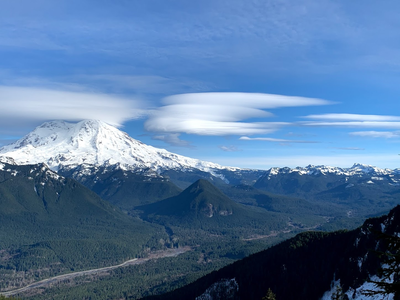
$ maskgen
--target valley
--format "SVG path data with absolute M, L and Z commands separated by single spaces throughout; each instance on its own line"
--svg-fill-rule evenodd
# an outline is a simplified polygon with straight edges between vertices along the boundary
M 72 279 L 77 277 L 95 275 L 99 275 L 103 273 L 107 273 L 110 271 L 115 269 L 144 263 L 150 260 L 163 258 L 168 257 L 175 257 L 188 251 L 193 250 L 189 247 L 184 247 L 182 248 L 178 248 L 158 251 L 151 253 L 145 258 L 137 258 L 126 261 L 120 264 L 101 268 L 82 271 L 75 272 L 57 276 L 41 280 L 41 281 L 32 283 L 24 287 L 14 290 L 4 292 L 0 293 L 5 296 L 12 296 L 18 294 L 24 293 L 28 293 L 31 295 L 36 294 L 30 290 L 34 289 L 47 288 L 50 286 L 63 281 Z

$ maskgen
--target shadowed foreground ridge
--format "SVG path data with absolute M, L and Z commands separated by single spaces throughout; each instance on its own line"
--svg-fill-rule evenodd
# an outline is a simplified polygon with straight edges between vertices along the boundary
M 400 233 L 400 206 L 396 206 L 387 216 L 369 219 L 360 227 L 351 231 L 339 231 L 331 233 L 317 232 L 304 232 L 271 248 L 243 259 L 201 278 L 193 283 L 164 295 L 149 297 L 145 300 L 192 299 L 201 296 L 211 285 L 225 279 L 235 279 L 239 287 L 237 292 L 231 299 L 262 299 L 270 288 L 276 295 L 276 299 L 283 300 L 297 299 L 301 300 L 320 299 L 326 291 L 330 291 L 332 282 L 339 279 L 344 293 L 360 286 L 372 275 L 376 274 L 380 266 L 380 261 L 374 249 L 380 251 L 384 250 L 383 243 L 378 243 L 378 231 L 390 235 L 394 235 Z

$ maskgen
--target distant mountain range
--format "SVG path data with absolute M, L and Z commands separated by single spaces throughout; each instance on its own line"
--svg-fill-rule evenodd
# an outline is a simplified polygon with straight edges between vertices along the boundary
M 207 173 L 215 180 L 219 179 L 226 183 L 237 184 L 238 178 L 244 174 L 254 172 L 258 175 L 264 174 L 258 181 L 257 185 L 277 177 L 290 174 L 313 176 L 317 177 L 323 175 L 329 176 L 362 177 L 370 177 L 371 183 L 381 180 L 388 180 L 391 185 L 400 185 L 400 169 L 382 169 L 367 165 L 355 164 L 350 168 L 343 168 L 324 166 L 314 166 L 310 165 L 304 168 L 272 168 L 267 171 L 244 169 L 233 167 L 226 167 L 214 163 L 186 157 L 147 145 L 130 137 L 125 133 L 112 126 L 98 120 L 87 120 L 76 123 L 69 123 L 62 121 L 45 122 L 23 138 L 9 145 L 0 148 L 0 155 L 13 158 L 17 164 L 31 164 L 46 163 L 52 171 L 71 171 L 80 173 L 84 175 L 95 172 L 97 168 L 103 168 L 112 167 L 132 171 L 138 174 L 143 174 L 150 177 L 168 173 L 170 171 L 180 171 L 189 176 L 194 172 Z M 228 172 L 236 172 L 236 176 L 228 176 Z M 233 177 L 232 183 L 229 177 Z
M 338 207 L 344 208 L 349 216 L 367 216 L 373 212 L 382 212 L 387 211 L 394 206 L 399 203 L 400 193 L 400 170 L 380 169 L 375 167 L 357 164 L 354 164 L 353 167 L 345 169 L 324 166 L 289 169 L 290 168 L 273 168 L 269 170 L 257 180 L 253 187 L 271 193 L 297 197 L 320 203 L 328 203 Z
M 124 170 L 129 170 L 150 176 L 155 176 L 167 170 L 173 170 L 177 169 L 188 172 L 193 169 L 209 173 L 223 179 L 223 175 L 216 173 L 220 170 L 238 170 L 238 168 L 223 167 L 217 164 L 194 159 L 171 153 L 165 150 L 146 145 L 130 137 L 125 133 L 101 121 L 88 120 L 77 123 L 69 123 L 62 121 L 46 122 L 21 139 L 10 145 L 2 147 L 0 151 L 0 155 L 12 157 L 17 163 L 26 164 L 46 163 L 53 171 L 77 169 L 83 170 L 87 167 L 98 167 L 117 166 Z

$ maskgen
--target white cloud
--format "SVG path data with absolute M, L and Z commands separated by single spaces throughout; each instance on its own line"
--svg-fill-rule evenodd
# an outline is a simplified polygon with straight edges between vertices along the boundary
M 318 143 L 315 141 L 297 140 L 280 139 L 274 138 L 261 137 L 257 138 L 252 138 L 244 136 L 239 138 L 240 140 L 255 141 L 265 141 L 270 142 L 289 143 Z
M 221 145 L 217 147 L 221 148 L 220 149 L 226 152 L 235 152 L 242 151 L 242 150 L 237 148 L 237 147 L 233 145 L 227 146 Z
M 213 105 L 229 105 L 243 107 L 247 107 L 267 109 L 286 107 L 293 107 L 317 105 L 329 105 L 335 103 L 333 102 L 321 99 L 301 97 L 259 93 L 221 92 L 211 92 L 209 93 L 195 93 L 174 95 L 165 98 L 163 102 L 170 105 L 175 104 L 198 103 Z
M 364 148 L 354 147 L 336 147 L 335 149 L 343 150 L 358 151 L 365 150 Z
M 375 115 L 350 114 L 344 113 L 333 113 L 329 114 L 324 114 L 312 115 L 304 116 L 304 118 L 320 120 L 333 121 L 400 121 L 400 116 Z
M 1 106 L 0 115 L 0 124 L 9 126 L 32 122 L 61 119 L 61 120 L 74 121 L 85 119 L 96 119 L 101 120 L 115 126 L 121 126 L 125 121 L 141 117 L 145 112 L 142 107 L 142 103 L 138 100 L 125 98 L 112 95 L 56 90 L 37 88 L 31 88 L 11 86 L 0 86 L 0 102 Z
M 273 108 L 332 104 L 332 102 L 320 99 L 287 96 L 255 93 L 193 93 L 191 94 L 183 94 L 166 97 L 162 100 L 166 105 L 154 111 L 145 123 L 146 130 L 154 132 L 160 132 L 185 133 L 203 135 L 241 135 L 262 134 L 274 132 L 281 127 L 290 124 L 283 122 L 242 122 L 245 120 L 256 118 L 266 118 L 274 116 L 263 109 L 273 109 Z
M 339 127 L 360 128 L 375 128 L 396 129 L 400 129 L 400 122 L 390 122 L 368 121 L 350 121 L 348 122 L 304 122 L 298 123 L 301 125 L 319 127 L 317 126 L 326 127 L 324 126 L 331 127 Z
M 303 117 L 308 119 L 321 120 L 319 121 L 313 121 L 301 122 L 298 124 L 306 126 L 337 127 L 362 128 L 375 128 L 396 129 L 400 129 L 400 116 L 380 115 L 367 115 L 359 114 L 334 113 L 330 114 L 326 114 L 310 115 Z
M 159 135 L 153 136 L 151 139 L 164 141 L 164 142 L 173 146 L 186 147 L 192 148 L 193 146 L 188 141 L 182 140 L 179 138 L 180 134 L 176 133 L 171 133 L 173 134 Z
M 350 135 L 357 136 L 367 137 L 378 138 L 400 138 L 400 132 L 379 131 L 378 131 L 362 131 L 358 132 L 353 132 L 349 133 Z

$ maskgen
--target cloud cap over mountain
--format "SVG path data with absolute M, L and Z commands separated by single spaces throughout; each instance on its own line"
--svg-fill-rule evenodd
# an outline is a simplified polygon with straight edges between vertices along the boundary
M 2 104 L 2 108 L 0 111 L 0 125 L 12 125 L 17 126 L 21 123 L 36 122 L 48 120 L 54 120 L 79 121 L 83 119 L 92 119 L 101 120 L 115 126 L 120 126 L 125 122 L 131 119 L 139 118 L 144 114 L 143 103 L 136 99 L 130 99 L 120 96 L 89 92 L 84 92 L 68 91 L 39 88 L 8 86 L 0 86 L 0 100 Z

